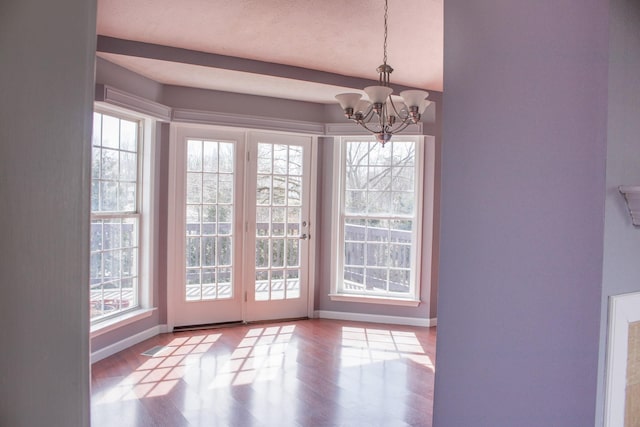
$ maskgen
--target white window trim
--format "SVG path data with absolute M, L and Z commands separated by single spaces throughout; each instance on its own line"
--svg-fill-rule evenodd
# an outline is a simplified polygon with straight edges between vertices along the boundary
M 422 191 L 418 191 L 416 218 L 418 222 L 415 234 L 416 238 L 416 246 L 412 261 L 415 268 L 414 279 L 414 292 L 406 298 L 397 298 L 387 295 L 367 295 L 344 292 L 340 290 L 340 284 L 342 280 L 342 261 L 344 257 L 344 249 L 342 219 L 342 199 L 344 195 L 344 157 L 345 141 L 352 138 L 334 137 L 333 158 L 333 189 L 331 223 L 331 247 L 336 248 L 331 259 L 331 291 L 328 297 L 333 301 L 367 303 L 415 307 L 429 301 L 421 301 L 421 295 L 426 291 L 430 291 L 431 285 L 434 204 L 435 188 L 435 138 L 422 136 L 417 138 L 416 149 L 416 161 L 420 161 L 421 167 L 416 168 L 416 182 L 422 182 Z
M 141 127 L 141 136 L 139 144 L 138 205 L 139 230 L 138 255 L 138 306 L 92 322 L 90 328 L 91 337 L 97 336 L 107 332 L 148 317 L 156 310 L 153 298 L 153 285 L 155 281 L 155 244 L 154 239 L 155 217 L 155 195 L 156 155 L 156 122 L 154 118 L 104 103 L 96 102 L 94 108 L 96 112 L 139 122 Z

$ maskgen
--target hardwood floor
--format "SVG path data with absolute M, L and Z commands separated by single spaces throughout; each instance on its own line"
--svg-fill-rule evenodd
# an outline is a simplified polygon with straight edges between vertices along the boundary
M 92 427 L 159 426 L 392 426 L 431 426 L 434 373 L 436 329 L 316 319 L 280 323 L 258 324 L 160 335 L 94 364 L 92 368 Z M 153 356 L 140 355 L 155 346 L 164 346 L 163 351 Z

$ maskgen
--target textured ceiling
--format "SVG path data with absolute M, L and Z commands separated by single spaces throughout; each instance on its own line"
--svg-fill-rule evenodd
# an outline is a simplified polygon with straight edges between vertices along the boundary
M 99 35 L 306 68 L 362 78 L 377 79 L 376 67 L 382 63 L 384 1 L 380 0 L 182 0 L 99 0 L 97 29 Z M 392 83 L 431 90 L 442 91 L 443 33 L 442 22 L 443 0 L 389 0 L 388 62 L 395 70 L 391 77 Z M 207 71 L 188 65 L 177 66 L 161 61 L 142 61 L 138 58 L 119 56 L 100 55 L 158 81 L 170 79 L 169 83 L 190 86 L 212 87 L 206 84 L 207 74 L 216 75 L 216 70 Z M 248 78 L 229 71 L 218 75 L 218 86 L 228 82 L 229 90 L 242 85 L 242 80 Z M 294 92 L 300 93 L 300 86 L 293 90 L 280 82 L 265 82 L 260 84 L 273 84 L 273 93 L 281 92 L 283 97 L 295 97 Z

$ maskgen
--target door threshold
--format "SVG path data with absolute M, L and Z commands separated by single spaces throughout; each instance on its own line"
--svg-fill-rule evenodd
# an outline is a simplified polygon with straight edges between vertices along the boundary
M 241 321 L 235 321 L 215 323 L 202 324 L 179 326 L 173 327 L 173 332 L 192 331 L 196 330 L 213 329 L 217 329 L 245 325 L 254 325 L 276 323 L 281 323 L 304 320 L 308 320 L 310 318 L 306 316 L 304 317 L 300 317 L 288 318 L 265 320 L 247 321 L 249 322 Z
M 189 325 L 181 326 L 177 326 L 173 328 L 173 332 L 189 331 L 205 329 L 217 329 L 221 328 L 237 326 L 246 324 L 246 322 L 240 321 L 232 321 L 228 322 L 224 322 L 203 324 Z
M 264 320 L 249 321 L 245 323 L 249 325 L 264 324 L 275 323 L 281 323 L 295 321 L 303 320 L 307 320 L 310 318 L 306 316 L 303 317 L 285 318 L 280 319 Z

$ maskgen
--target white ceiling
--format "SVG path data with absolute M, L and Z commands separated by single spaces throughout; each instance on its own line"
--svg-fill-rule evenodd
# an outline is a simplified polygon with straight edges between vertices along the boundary
M 377 79 L 376 67 L 382 63 L 384 1 L 380 0 L 213 0 L 98 0 L 98 35 L 305 68 L 355 77 Z M 391 76 L 392 83 L 430 90 L 442 91 L 443 35 L 443 0 L 389 0 L 388 62 L 395 70 Z M 332 102 L 333 96 L 344 90 L 339 87 L 201 66 L 102 52 L 98 56 L 162 83 L 321 102 Z

